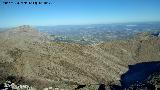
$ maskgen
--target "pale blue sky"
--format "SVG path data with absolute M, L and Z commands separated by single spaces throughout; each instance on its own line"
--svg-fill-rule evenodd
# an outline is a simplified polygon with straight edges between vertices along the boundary
M 1 24 L 0 22 L 0 27 L 12 26 L 25 25 L 23 24 L 32 25 L 44 25 L 42 26 L 49 25 L 63 25 L 84 24 L 94 24 L 109 23 L 130 22 L 141 22 L 156 21 L 160 21 L 160 0 L 9 0 L 10 1 L 48 1 L 54 4 L 49 5 L 20 5 L 12 4 L 4 5 L 2 1 L 0 1 L 0 18 Z M 4 0 L 7 1 L 9 1 L 8 0 Z

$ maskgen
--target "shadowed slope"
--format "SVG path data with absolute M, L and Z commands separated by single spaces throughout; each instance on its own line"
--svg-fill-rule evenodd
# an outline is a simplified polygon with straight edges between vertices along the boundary
M 156 61 L 158 62 L 146 62 L 140 63 L 133 65 L 129 65 L 129 70 L 121 76 L 121 83 L 123 87 L 130 87 L 128 86 L 132 85 L 136 83 L 139 84 L 140 82 L 144 82 L 144 80 L 146 80 L 149 76 L 153 74 L 153 73 L 160 72 L 160 61 Z

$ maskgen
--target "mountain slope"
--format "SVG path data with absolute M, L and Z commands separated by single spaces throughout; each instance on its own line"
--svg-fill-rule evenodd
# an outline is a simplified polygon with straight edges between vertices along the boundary
M 31 81 L 35 79 L 44 82 L 44 81 L 52 83 L 66 82 L 68 83 L 91 84 L 98 84 L 102 82 L 106 84 L 110 82 L 120 80 L 120 76 L 128 70 L 128 65 L 137 63 L 139 62 L 156 61 L 160 60 L 160 38 L 150 35 L 140 35 L 140 37 L 129 40 L 119 41 L 113 41 L 105 43 L 94 45 L 83 45 L 72 43 L 54 42 L 49 41 L 45 36 L 29 26 L 19 26 L 21 27 L 14 28 L 0 33 L 0 70 L 2 73 L 0 76 L 2 83 L 4 78 L 11 75 L 19 77 L 23 77 L 28 79 Z M 44 87 L 43 85 L 40 87 Z

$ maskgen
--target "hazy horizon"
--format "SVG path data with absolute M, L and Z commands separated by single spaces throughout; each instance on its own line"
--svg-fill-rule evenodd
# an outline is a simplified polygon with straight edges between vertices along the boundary
M 19 25 L 5 26 L 0 26 L 0 28 L 10 28 L 17 27 L 25 25 L 28 25 L 34 27 L 45 27 L 46 26 L 50 27 L 54 26 L 52 27 L 61 26 L 85 26 L 89 25 L 87 26 L 94 25 L 109 25 L 116 24 L 114 25 L 121 24 L 130 24 L 128 25 L 133 24 L 153 24 L 157 23 L 160 24 L 160 21 L 147 21 L 145 22 L 121 22 L 107 23 L 100 23 L 86 24 L 66 24 L 52 25 L 37 25 L 25 24 Z
M 0 14 L 1 12 L 0 18 L 2 23 L 0 23 L 0 27 L 12 27 L 24 25 L 41 26 L 45 26 L 66 25 L 78 25 L 99 24 L 103 24 L 118 23 L 122 23 L 143 22 L 160 22 L 160 1 L 158 0 L 129 0 L 75 0 L 36 0 L 39 1 L 47 1 L 53 3 L 50 5 L 21 5 L 11 4 L 5 5 L 1 0 L 0 5 Z M 13 2 L 22 1 L 26 1 L 24 0 L 12 0 Z M 33 0 L 28 0 L 31 1 L 35 1 Z

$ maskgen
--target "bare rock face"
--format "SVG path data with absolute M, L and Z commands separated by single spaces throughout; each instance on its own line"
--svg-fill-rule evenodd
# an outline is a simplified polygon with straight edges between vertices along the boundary
M 115 81 L 120 80 L 120 76 L 128 70 L 128 65 L 133 64 L 140 62 L 155 61 L 160 59 L 160 37 L 150 37 L 147 39 L 135 39 L 120 41 L 113 41 L 105 43 L 94 45 L 83 45 L 72 43 L 55 42 L 51 42 L 42 34 L 37 31 L 33 28 L 29 26 L 19 26 L 21 27 L 14 28 L 0 33 L 0 70 L 3 74 L 0 74 L 1 81 L 8 76 L 12 75 L 14 76 L 28 78 L 23 82 L 33 85 L 40 88 L 49 85 L 53 87 L 62 87 L 75 88 L 77 83 L 80 84 L 93 84 L 95 85 L 87 88 L 98 88 L 97 84 L 102 83 L 107 84 Z
M 39 42 L 46 41 L 48 40 L 46 36 L 45 35 L 45 34 L 39 32 L 34 28 L 28 25 L 24 25 L 22 26 L 21 26 L 9 29 L 0 33 L 0 38 L 2 38 L 6 40 L 19 41 L 29 41 L 27 40 L 31 41 L 35 41 Z
M 33 36 L 37 36 L 38 34 L 38 32 L 33 28 L 27 25 L 23 25 L 25 26 L 21 26 L 14 28 L 9 29 L 3 33 L 4 35 L 4 37 L 9 37 L 7 38 L 12 37 L 13 38 L 14 37 L 22 35 L 25 36 L 27 35 L 30 36 L 28 35 Z

